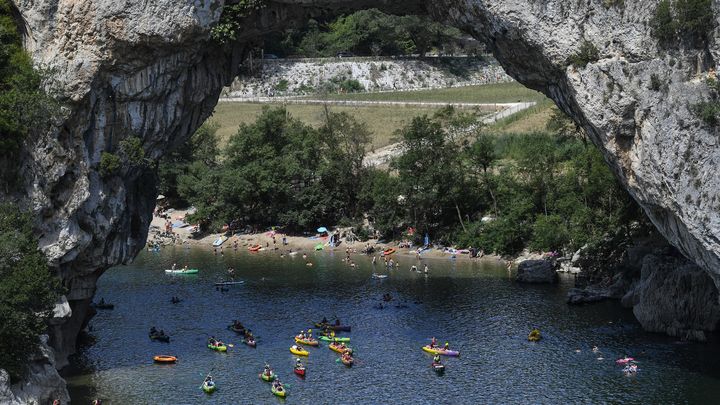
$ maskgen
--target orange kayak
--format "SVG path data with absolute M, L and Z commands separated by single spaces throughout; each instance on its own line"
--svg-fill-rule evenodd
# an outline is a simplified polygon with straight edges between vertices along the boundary
M 260 245 L 253 245 L 248 248 L 248 250 L 252 252 L 256 252 L 260 250 L 263 247 Z
M 153 357 L 153 360 L 158 363 L 174 363 L 178 360 L 175 356 L 165 355 L 157 355 Z

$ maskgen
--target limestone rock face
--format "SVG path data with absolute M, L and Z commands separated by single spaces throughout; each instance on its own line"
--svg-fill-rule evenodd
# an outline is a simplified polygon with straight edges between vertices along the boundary
M 65 387 L 65 382 L 57 372 L 53 350 L 48 345 L 48 336 L 44 334 L 41 338 L 41 353 L 30 361 L 28 377 L 23 381 L 11 386 L 9 376 L 5 370 L 0 369 L 0 404 L 7 405 L 19 405 L 23 404 L 42 405 L 52 403 L 56 398 L 64 404 L 69 402 L 69 395 Z
M 552 262 L 545 260 L 526 260 L 518 264 L 516 281 L 523 283 L 556 283 L 559 278 L 554 265 Z
M 634 304 L 633 313 L 645 330 L 663 333 L 687 339 L 705 341 L 705 331 L 715 331 L 720 323 L 720 304 L 718 300 L 718 292 L 707 273 L 694 264 L 683 258 L 674 258 L 665 256 L 647 255 L 643 261 L 640 281 L 624 300 Z
M 444 12 L 458 26 L 486 42 L 509 74 L 519 81 L 548 95 L 567 113 L 585 128 L 590 138 L 601 150 L 610 166 L 664 236 L 685 255 L 708 272 L 720 286 L 720 177 L 716 174 L 720 163 L 720 138 L 717 131 L 701 122 L 690 109 L 693 104 L 709 98 L 709 88 L 702 79 L 711 68 L 717 70 L 720 53 L 720 27 L 710 37 L 709 51 L 660 49 L 649 24 L 658 1 L 641 0 L 610 5 L 601 0 L 579 1 L 550 0 L 538 1 L 516 0 L 492 1 L 484 0 L 444 1 L 432 2 L 434 9 Z M 567 61 L 587 41 L 599 50 L 599 59 L 582 68 L 571 67 Z M 720 21 L 720 2 L 712 1 L 716 22 Z M 653 75 L 660 86 L 653 86 Z
M 658 1 L 654 0 L 625 1 L 608 7 L 605 0 L 268 0 L 266 8 L 245 20 L 235 43 L 220 46 L 209 39 L 209 31 L 220 17 L 224 0 L 11 0 L 17 9 L 27 46 L 35 61 L 55 73 L 51 86 L 63 95 L 64 115 L 53 131 L 34 135 L 19 158 L 26 200 L 36 213 L 41 248 L 63 279 L 72 315 L 66 323 L 54 326 L 50 344 L 57 350 L 59 366 L 73 350 L 77 333 L 86 321 L 97 279 L 107 267 L 132 260 L 144 243 L 156 196 L 154 162 L 168 150 L 185 140 L 211 113 L 223 86 L 230 84 L 248 50 L 255 46 L 271 28 L 311 17 L 318 10 L 335 7 L 376 7 L 406 12 L 426 11 L 445 18 L 487 43 L 507 72 L 522 83 L 544 92 L 585 129 L 622 182 L 666 238 L 718 282 L 720 278 L 720 177 L 717 173 L 720 156 L 718 133 L 700 122 L 690 111 L 691 104 L 708 98 L 708 88 L 696 75 L 718 65 L 720 27 L 713 33 L 708 52 L 661 50 L 651 34 L 648 22 Z M 103 152 L 117 153 L 121 141 L 132 136 L 141 139 L 147 162 L 125 166 L 116 173 L 100 176 L 99 164 Z M 586 41 L 598 47 L 599 59 L 580 69 L 568 65 L 567 60 Z M 714 0 L 712 6 L 717 19 L 720 3 Z M 652 74 L 661 86 L 651 86 Z

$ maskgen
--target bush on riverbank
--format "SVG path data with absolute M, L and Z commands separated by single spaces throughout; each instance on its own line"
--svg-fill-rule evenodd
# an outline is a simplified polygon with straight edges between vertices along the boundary
M 46 258 L 37 248 L 37 240 L 33 234 L 30 215 L 22 212 L 14 204 L 1 204 L 0 209 L 0 367 L 8 371 L 13 379 L 18 379 L 24 375 L 28 358 L 39 352 L 39 335 L 45 333 L 46 327 L 45 321 L 50 315 L 59 290 L 58 280 L 49 272 Z

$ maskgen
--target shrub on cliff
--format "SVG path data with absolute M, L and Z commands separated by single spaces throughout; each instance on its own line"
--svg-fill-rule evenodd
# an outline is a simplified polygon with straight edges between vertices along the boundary
M 39 351 L 39 335 L 45 332 L 46 328 L 45 320 L 49 317 L 59 289 L 57 280 L 49 271 L 46 257 L 37 249 L 37 240 L 33 234 L 30 215 L 21 211 L 16 205 L 4 204 L 0 206 L 0 367 L 7 370 L 14 379 L 22 377 L 25 371 L 28 358 Z
M 571 55 L 568 59 L 568 63 L 576 67 L 582 68 L 586 67 L 590 63 L 595 62 L 599 60 L 599 52 L 596 46 L 592 43 L 586 40 L 581 44 L 581 45 L 577 53 Z

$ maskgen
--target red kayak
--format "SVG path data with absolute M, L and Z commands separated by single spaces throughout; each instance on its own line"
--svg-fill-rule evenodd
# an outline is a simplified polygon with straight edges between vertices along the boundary
M 294 373 L 298 375 L 299 376 L 304 377 L 306 372 L 305 366 L 300 368 L 294 368 Z

